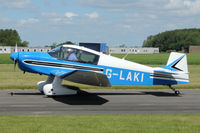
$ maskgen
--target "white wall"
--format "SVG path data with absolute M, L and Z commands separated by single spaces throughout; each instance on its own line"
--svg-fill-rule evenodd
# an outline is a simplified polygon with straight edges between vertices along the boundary
M 49 47 L 18 47 L 17 50 L 19 52 L 47 52 L 52 49 Z M 0 54 L 3 53 L 13 53 L 15 51 L 15 47 L 11 46 L 0 46 Z
M 152 47 L 148 48 L 144 47 L 146 48 L 137 48 L 131 47 L 127 48 L 113 47 L 109 47 L 109 53 L 116 53 L 123 54 L 124 52 L 124 54 L 128 53 L 133 54 L 142 53 L 140 54 L 145 53 L 159 53 L 159 48 L 150 48 Z
M 0 53 L 11 53 L 11 46 L 0 46 Z

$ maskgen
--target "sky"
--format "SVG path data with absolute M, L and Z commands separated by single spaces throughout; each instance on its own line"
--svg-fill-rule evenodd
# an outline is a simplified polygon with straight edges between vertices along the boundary
M 95 42 L 106 43 L 110 46 L 116 46 L 124 44 L 127 46 L 142 46 L 143 42 L 148 36 L 157 34 L 162 32 L 176 29 L 191 28 L 200 28 L 200 0 L 0 0 L 0 29 L 16 29 L 21 37 L 22 41 L 28 41 L 30 46 L 41 46 L 50 45 L 54 43 L 62 43 L 66 41 L 71 41 L 78 44 L 80 42 Z

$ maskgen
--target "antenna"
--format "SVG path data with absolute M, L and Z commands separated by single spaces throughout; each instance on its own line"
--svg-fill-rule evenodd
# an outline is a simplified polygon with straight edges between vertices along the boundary
M 131 50 L 132 49 L 128 49 L 127 47 L 128 52 L 127 50 L 127 54 L 121 59 L 125 60 L 125 59 L 128 55 Z
M 126 60 L 124 59 L 128 56 L 129 52 L 121 59 Z

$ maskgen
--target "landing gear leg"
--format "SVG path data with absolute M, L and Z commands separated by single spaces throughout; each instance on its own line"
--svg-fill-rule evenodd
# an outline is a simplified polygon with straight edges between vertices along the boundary
M 37 83 L 38 90 L 42 93 L 43 93 L 43 87 L 47 84 L 49 84 L 53 82 L 54 78 L 54 76 L 48 76 L 46 80 L 47 81 L 41 81 Z
M 64 95 L 72 95 L 77 94 L 77 91 L 75 90 L 70 89 L 61 85 L 62 81 L 62 79 L 56 76 L 54 77 L 56 78 L 54 78 L 52 83 L 44 85 L 43 90 L 45 95 L 47 96 L 51 96 Z
M 180 91 L 177 90 L 170 85 L 169 84 L 169 88 L 173 90 L 176 95 L 180 95 L 181 94 Z

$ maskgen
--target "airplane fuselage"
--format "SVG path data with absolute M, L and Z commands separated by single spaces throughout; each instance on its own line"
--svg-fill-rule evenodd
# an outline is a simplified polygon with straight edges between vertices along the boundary
M 22 71 L 41 74 L 47 75 L 51 75 L 53 72 L 58 73 L 63 71 L 69 73 L 75 70 L 79 70 L 89 72 L 94 72 L 106 75 L 111 85 L 160 85 L 177 84 L 178 81 L 177 81 L 155 78 L 152 76 L 154 73 L 154 68 L 142 65 L 132 62 L 114 57 L 108 55 L 102 54 L 100 54 L 100 56 L 99 61 L 97 65 L 82 63 L 69 61 L 61 60 L 51 57 L 48 53 L 36 52 L 20 52 L 19 55 L 18 66 Z M 79 75 L 78 79 L 79 78 L 84 78 L 84 75 Z M 110 64 L 106 66 L 106 64 L 109 60 L 110 60 Z M 86 80 L 91 80 L 89 79 L 83 79 Z M 181 83 L 181 81 L 178 82 Z M 115 67 L 110 67 L 113 66 Z

